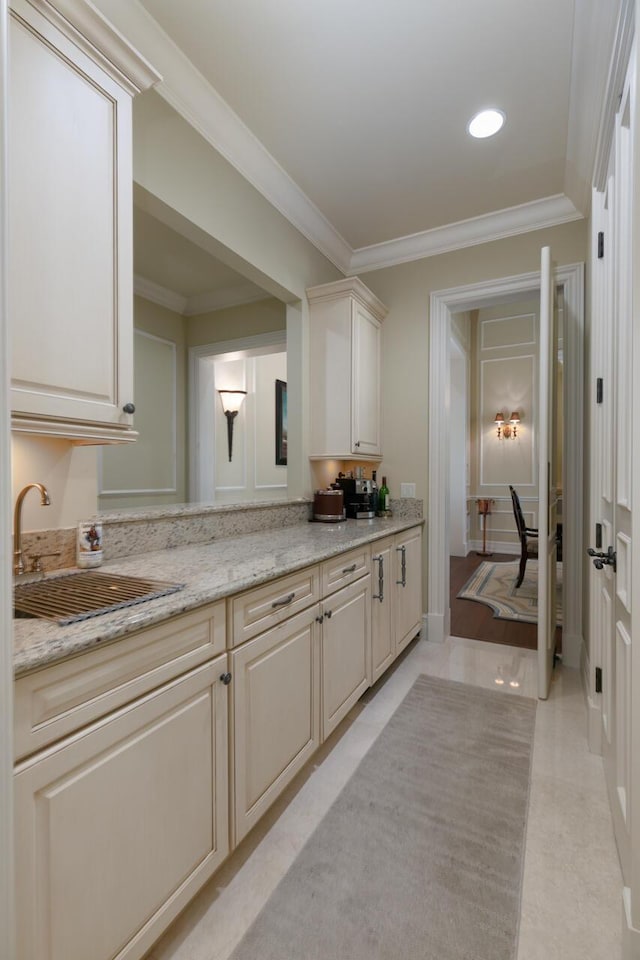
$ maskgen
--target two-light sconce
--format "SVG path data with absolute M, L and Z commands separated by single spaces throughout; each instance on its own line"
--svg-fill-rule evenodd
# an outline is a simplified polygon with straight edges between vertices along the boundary
M 232 460 L 233 428 L 234 421 L 247 394 L 247 391 L 241 390 L 218 390 L 220 397 L 224 414 L 227 419 L 228 453 L 230 463 Z
M 497 413 L 494 421 L 497 427 L 497 435 L 498 439 L 517 438 L 517 426 L 520 422 L 520 416 L 518 411 L 513 411 L 509 420 L 506 422 L 502 412 Z

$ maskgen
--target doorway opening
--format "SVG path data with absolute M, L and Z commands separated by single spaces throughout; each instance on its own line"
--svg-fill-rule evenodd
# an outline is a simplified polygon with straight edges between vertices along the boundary
M 430 640 L 441 641 L 451 634 L 450 588 L 451 583 L 449 557 L 451 530 L 451 510 L 449 499 L 451 480 L 451 436 L 460 426 L 452 421 L 452 400 L 456 402 L 450 363 L 453 318 L 467 311 L 485 309 L 537 294 L 540 284 L 540 273 L 536 272 L 508 278 L 435 292 L 431 296 L 430 327 L 429 502 L 428 565 L 428 635 Z M 582 451 L 580 447 L 582 432 L 582 382 L 584 321 L 583 264 L 574 264 L 556 269 L 554 280 L 562 295 L 564 307 L 562 404 L 566 421 L 572 428 L 562 436 L 562 462 L 564 466 L 563 502 L 564 616 L 563 659 L 569 666 L 579 667 L 582 647 L 582 595 L 581 572 L 582 532 Z

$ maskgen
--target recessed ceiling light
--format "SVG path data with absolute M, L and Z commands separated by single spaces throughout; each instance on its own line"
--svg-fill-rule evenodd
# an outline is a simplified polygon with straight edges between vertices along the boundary
M 485 138 L 495 135 L 502 127 L 506 118 L 504 113 L 497 109 L 490 109 L 482 111 L 475 115 L 469 123 L 467 128 L 470 135 L 476 138 Z

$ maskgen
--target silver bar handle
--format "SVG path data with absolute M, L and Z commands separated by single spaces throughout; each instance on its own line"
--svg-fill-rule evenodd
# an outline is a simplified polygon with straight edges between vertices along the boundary
M 395 549 L 401 553 L 401 580 L 396 581 L 397 584 L 406 587 L 406 549 L 405 545 L 402 546 Z
M 373 558 L 374 561 L 378 562 L 378 588 L 379 592 L 376 596 L 375 593 L 372 598 L 377 599 L 382 603 L 384 599 L 384 560 L 382 555 Z

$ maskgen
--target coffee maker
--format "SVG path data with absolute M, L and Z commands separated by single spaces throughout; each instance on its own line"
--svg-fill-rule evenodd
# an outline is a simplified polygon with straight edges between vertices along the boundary
M 354 478 L 339 476 L 332 486 L 342 489 L 344 496 L 344 502 L 346 517 L 356 519 L 365 519 L 375 517 L 377 508 L 377 484 L 374 479 Z

